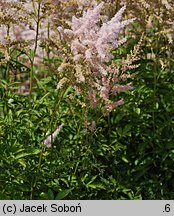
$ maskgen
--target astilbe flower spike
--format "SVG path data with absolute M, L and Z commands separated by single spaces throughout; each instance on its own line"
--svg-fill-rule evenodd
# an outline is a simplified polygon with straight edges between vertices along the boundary
M 82 79 L 78 78 L 77 68 L 79 67 L 74 66 L 74 71 L 71 70 L 70 74 L 71 80 L 69 78 L 68 84 L 70 84 L 76 89 L 82 88 L 80 92 L 87 92 L 87 96 L 90 104 L 94 109 L 98 103 L 102 102 L 107 113 L 116 107 L 123 104 L 123 100 L 115 101 L 110 100 L 110 95 L 115 95 L 119 92 L 132 89 L 131 84 L 123 85 L 119 85 L 119 80 L 125 80 L 126 74 L 126 70 L 118 77 L 119 69 L 110 67 L 110 65 L 106 64 L 112 61 L 113 57 L 111 53 L 112 50 L 117 48 L 126 41 L 126 38 L 119 38 L 120 32 L 123 29 L 130 23 L 134 22 L 134 19 L 129 19 L 121 22 L 123 13 L 127 7 L 124 6 L 119 10 L 111 20 L 101 24 L 100 14 L 104 3 L 102 2 L 94 7 L 93 9 L 89 9 L 85 12 L 84 12 L 82 17 L 78 18 L 74 17 L 72 18 L 71 29 L 65 29 L 62 27 L 58 27 L 62 40 L 66 41 L 70 48 L 73 57 L 74 65 L 83 65 L 83 69 L 80 74 L 81 78 Z M 86 68 L 90 68 L 91 71 L 90 78 L 88 73 L 86 73 Z M 79 86 L 79 80 L 83 81 L 83 85 Z M 128 62 L 125 61 L 125 68 L 130 69 L 127 66 Z M 74 80 L 72 77 L 74 72 Z M 68 79 L 67 73 L 65 76 Z
M 121 30 L 130 23 L 134 21 L 134 19 L 131 19 L 124 21 L 121 22 L 123 12 L 124 12 L 126 8 L 125 6 L 121 8 L 111 20 L 106 23 L 103 24 L 98 33 L 98 38 L 96 44 L 96 48 L 98 53 L 100 57 L 103 62 L 108 62 L 112 60 L 113 56 L 108 50 L 110 47 L 110 50 L 118 47 L 120 43 L 119 42 L 118 37 Z M 124 43 L 124 40 L 123 41 Z
M 63 127 L 63 124 L 61 124 L 55 131 L 44 140 L 44 144 L 49 148 L 53 145 L 52 144 L 55 140 L 58 135 Z

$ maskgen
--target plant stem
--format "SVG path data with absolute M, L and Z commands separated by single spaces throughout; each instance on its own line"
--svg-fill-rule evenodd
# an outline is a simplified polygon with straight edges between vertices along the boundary
M 34 62 L 36 54 L 38 43 L 39 32 L 40 18 L 41 5 L 41 1 L 39 1 L 38 4 L 37 12 L 36 17 L 37 15 L 36 26 L 36 32 L 35 43 L 34 50 L 32 54 L 31 63 L 30 78 L 30 94 L 31 96 L 33 86 L 33 82 L 34 66 Z M 35 11 L 35 5 L 33 0 L 33 8 Z

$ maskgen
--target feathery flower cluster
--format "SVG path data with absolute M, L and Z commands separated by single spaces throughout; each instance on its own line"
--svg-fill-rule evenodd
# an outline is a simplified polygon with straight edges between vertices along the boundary
M 53 26 L 53 22 L 51 22 L 54 15 L 54 8 L 53 6 L 57 4 L 55 0 L 50 1 L 48 0 L 35 1 L 25 0 L 27 1 L 17 0 L 16 1 L 12 0 L 5 1 L 1 0 L 0 3 L 0 42 L 5 45 L 9 47 L 16 46 L 19 44 L 26 47 L 24 48 L 34 49 L 37 43 L 36 55 L 36 62 L 42 58 L 45 54 L 44 49 L 40 46 L 47 41 L 48 37 L 48 30 L 49 32 L 49 37 L 52 37 L 54 35 Z M 36 34 L 37 36 L 37 42 L 36 41 Z M 48 28 L 49 25 L 49 30 Z
M 61 33 L 63 38 L 70 42 L 71 46 L 71 50 L 74 55 L 74 60 L 77 61 L 81 58 L 85 59 L 86 61 L 92 63 L 94 66 L 96 57 L 100 58 L 100 62 L 106 62 L 110 61 L 113 57 L 110 52 L 111 50 L 116 48 L 120 45 L 120 41 L 118 39 L 119 34 L 122 29 L 130 23 L 134 21 L 134 19 L 130 19 L 125 21 L 121 21 L 123 13 L 125 9 L 125 6 L 120 9 L 118 13 L 109 21 L 105 23 L 100 27 L 99 25 L 100 17 L 100 13 L 104 3 L 103 2 L 98 5 L 92 10 L 88 10 L 87 12 L 84 12 L 83 17 L 80 18 L 72 17 L 72 22 L 71 26 L 72 30 L 68 29 L 62 29 L 62 27 L 58 28 Z
M 26 26 L 27 18 L 27 11 L 19 1 L 13 1 L 9 0 L 7 1 L 1 1 L 0 4 L 0 38 L 1 42 L 5 44 L 6 42 L 7 37 L 12 36 L 12 41 L 16 35 L 17 40 L 18 39 L 19 39 L 18 34 L 16 33 L 18 29 L 18 32 L 22 30 L 16 28 L 21 25 L 22 22 L 24 26 L 25 24 Z M 13 36 L 12 34 L 13 31 Z
M 55 131 L 44 140 L 44 144 L 49 148 L 53 145 L 52 144 L 55 140 L 58 135 L 63 127 L 63 124 L 61 124 Z
M 94 0 L 76 0 L 79 7 L 82 8 L 84 7 L 89 8 L 92 6 L 94 6 L 97 2 Z
M 174 0 L 163 0 L 159 1 L 145 0 L 124 0 L 125 3 L 129 12 L 127 15 L 129 17 L 136 16 L 138 25 L 140 31 L 145 32 L 146 36 L 145 39 L 146 43 L 146 47 L 151 47 L 148 53 L 144 53 L 145 57 L 159 63 L 156 63 L 163 69 L 169 67 L 171 62 L 168 58 L 165 58 L 166 52 L 167 51 L 171 50 L 171 45 L 174 40 L 173 34 L 174 36 L 174 28 L 171 26 L 173 22 L 174 18 Z M 127 35 L 131 35 L 131 37 L 135 38 L 137 37 L 137 33 L 136 29 L 129 34 L 128 32 Z M 159 46 L 161 51 L 158 55 L 153 54 L 158 52 Z M 169 57 L 172 59 L 172 56 Z M 158 46 L 155 45 L 158 44 Z
M 78 76 L 76 68 L 75 71 L 75 80 L 73 86 L 77 86 L 78 80 L 80 80 L 83 84 L 81 91 L 82 93 L 84 89 L 88 91 L 88 98 L 90 101 L 90 105 L 94 108 L 96 107 L 98 100 L 101 100 L 105 105 L 105 111 L 109 112 L 116 107 L 124 103 L 122 99 L 118 101 L 114 102 L 110 100 L 110 95 L 115 95 L 122 91 L 131 89 L 131 85 L 119 85 L 118 81 L 122 79 L 126 74 L 122 72 L 122 77 L 118 77 L 119 72 L 117 68 L 112 68 L 105 63 L 111 62 L 113 58 L 111 51 L 119 46 L 127 40 L 125 38 L 119 39 L 119 34 L 122 29 L 130 23 L 134 22 L 134 19 L 130 19 L 123 21 L 121 21 L 123 13 L 126 8 L 125 6 L 120 9 L 110 21 L 101 24 L 100 14 L 104 3 L 102 2 L 94 7 L 93 9 L 90 9 L 83 13 L 83 17 L 77 18 L 74 15 L 72 18 L 71 29 L 64 29 L 61 27 L 58 28 L 62 39 L 63 39 L 69 44 L 71 51 L 73 55 L 74 64 L 79 66 L 79 64 L 83 65 L 84 70 L 81 70 L 81 74 L 78 75 L 81 76 L 77 79 Z M 91 75 L 92 79 L 90 81 L 86 82 L 86 72 L 85 68 L 87 64 L 91 71 Z M 68 82 L 72 84 L 72 80 Z M 86 89 L 84 86 L 86 83 Z
M 62 88 L 64 84 L 70 85 L 80 94 L 85 93 L 91 106 L 94 108 L 102 102 L 104 105 L 106 110 L 112 110 L 107 106 L 115 107 L 122 104 L 122 100 L 114 102 L 110 99 L 112 95 L 116 95 L 122 91 L 131 89 L 131 84 L 119 85 L 119 80 L 126 80 L 126 69 L 131 67 L 129 60 L 125 60 L 122 68 L 123 70 L 120 77 L 120 72 L 118 68 L 109 66 L 109 65 L 113 58 L 111 51 L 119 46 L 127 40 L 124 38 L 120 38 L 119 34 L 128 24 L 133 22 L 135 19 L 129 19 L 122 22 L 122 17 L 126 7 L 124 6 L 118 11 L 112 19 L 103 19 L 103 14 L 101 14 L 104 4 L 104 2 L 97 4 L 95 0 L 91 1 L 75 0 L 68 1 L 64 0 L 33 0 L 32 2 L 28 0 L 24 1 L 20 0 L 12 1 L 13 0 L 4 1 L 2 0 L 0 6 L 0 13 L 2 13 L 0 17 L 0 41 L 4 46 L 8 43 L 14 44 L 16 45 L 15 41 L 20 43 L 25 42 L 29 42 L 29 48 L 36 50 L 36 61 L 46 54 L 46 47 L 49 47 L 49 43 L 54 42 L 55 36 L 54 26 L 56 20 L 66 19 L 66 14 L 70 9 L 70 15 L 74 6 L 76 13 L 79 9 L 78 17 L 83 10 L 83 16 L 78 18 L 73 15 L 70 29 L 58 27 L 60 41 L 66 41 L 71 52 L 65 50 L 65 59 L 58 69 L 61 80 L 58 84 L 58 88 Z M 57 10 L 67 5 L 69 6 L 63 12 Z M 57 18 L 56 16 L 56 12 L 63 17 Z M 8 13 L 10 10 L 14 16 Z M 17 14 L 16 9 L 21 12 Z M 66 26 L 70 20 L 67 20 Z M 59 49 L 60 53 L 63 49 Z M 85 9 L 89 7 L 88 11 Z M 4 18 L 6 14 L 8 17 Z M 80 6 L 82 10 L 80 11 Z

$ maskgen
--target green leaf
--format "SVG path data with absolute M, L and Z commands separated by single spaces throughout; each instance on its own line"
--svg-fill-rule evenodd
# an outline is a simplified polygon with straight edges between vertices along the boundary
M 15 158 L 15 159 L 19 159 L 30 155 L 35 155 L 40 153 L 41 151 L 41 149 L 35 149 L 29 152 L 23 152 L 21 153 L 16 155 Z
M 47 189 L 49 190 L 46 192 L 42 192 L 40 195 L 41 199 L 48 200 L 53 200 L 54 198 L 54 194 L 51 189 Z
M 19 159 L 18 162 L 22 165 L 25 170 L 26 167 L 26 163 L 25 159 Z
M 93 182 L 94 182 L 97 177 L 97 175 L 94 176 L 90 179 L 92 180 L 88 182 L 87 185 L 87 186 L 91 184 Z
M 48 189 L 47 195 L 47 199 L 52 200 L 54 199 L 54 194 L 51 189 Z
M 67 190 L 60 191 L 56 196 L 55 200 L 61 200 L 65 198 L 67 195 L 68 197 L 68 195 L 71 191 L 73 189 L 65 189 Z
M 63 96 L 65 99 L 67 95 L 72 92 L 72 87 L 70 85 L 66 90 Z
M 96 183 L 89 184 L 88 187 L 95 189 L 102 189 L 106 190 L 105 186 L 101 183 L 96 182 Z
M 135 108 L 135 112 L 139 115 L 141 111 L 140 108 Z
M 124 128 L 123 131 L 123 135 L 128 135 L 129 131 L 130 133 L 131 125 L 127 124 Z
M 129 162 L 125 156 L 122 156 L 122 160 L 126 163 L 128 163 Z

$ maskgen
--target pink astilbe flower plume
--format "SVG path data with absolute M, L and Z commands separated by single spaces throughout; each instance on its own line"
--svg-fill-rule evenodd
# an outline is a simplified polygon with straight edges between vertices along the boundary
M 55 131 L 44 140 L 44 144 L 49 148 L 52 146 L 52 142 L 53 143 L 60 132 L 63 126 L 63 124 L 61 124 Z
M 71 51 L 73 57 L 74 65 L 83 65 L 83 69 L 81 75 L 84 81 L 89 81 L 84 83 L 81 86 L 77 85 L 79 81 L 78 76 L 76 71 L 76 67 L 74 67 L 74 72 L 75 76 L 74 80 L 72 73 L 70 73 L 71 79 L 67 82 L 77 89 L 81 88 L 80 93 L 87 92 L 87 97 L 91 106 L 96 109 L 97 103 L 103 103 L 105 109 L 107 113 L 116 107 L 123 104 L 123 100 L 115 101 L 111 101 L 110 96 L 115 95 L 120 92 L 132 89 L 131 84 L 119 85 L 120 80 L 125 80 L 131 76 L 126 74 L 127 69 L 131 69 L 131 65 L 134 59 L 129 57 L 127 61 L 122 61 L 123 65 L 121 66 L 121 70 L 124 69 L 118 77 L 119 72 L 118 65 L 114 64 L 115 68 L 107 63 L 112 62 L 113 56 L 111 51 L 117 48 L 125 42 L 127 38 L 120 38 L 120 33 L 128 24 L 132 23 L 136 19 L 130 19 L 122 21 L 123 12 L 125 11 L 126 7 L 124 6 L 119 10 L 111 20 L 103 23 L 102 22 L 100 13 L 104 4 L 103 2 L 94 7 L 93 9 L 89 9 L 85 12 L 84 12 L 82 17 L 78 18 L 73 16 L 71 24 L 71 29 L 65 29 L 62 27 L 58 27 L 62 40 L 66 41 Z M 86 73 L 86 67 L 88 71 L 89 67 L 92 74 Z M 64 76 L 67 78 L 67 74 Z
M 96 42 L 96 48 L 98 53 L 100 57 L 103 62 L 107 62 L 112 60 L 113 56 L 108 50 L 110 47 L 110 49 L 114 49 L 118 47 L 119 46 L 119 42 L 118 37 L 121 30 L 130 23 L 134 21 L 136 19 L 131 19 L 124 21 L 121 22 L 123 12 L 124 12 L 126 8 L 125 6 L 121 8 L 111 20 L 106 23 L 103 24 L 98 33 L 98 38 Z

